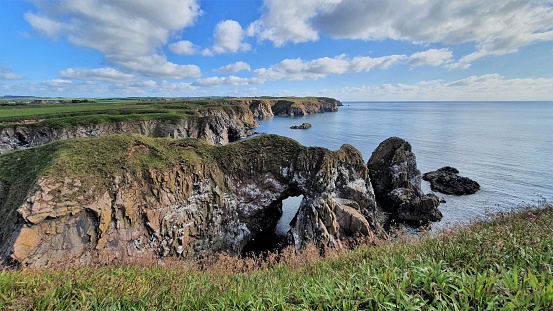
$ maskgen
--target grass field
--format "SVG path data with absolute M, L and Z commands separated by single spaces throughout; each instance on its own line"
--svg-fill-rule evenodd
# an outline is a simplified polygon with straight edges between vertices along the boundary
M 433 235 L 423 234 L 417 237 L 402 236 L 393 240 L 382 240 L 373 245 L 361 245 L 353 250 L 329 251 L 322 258 L 318 250 L 308 249 L 300 253 L 288 249 L 279 257 L 272 255 L 263 260 L 251 258 L 238 259 L 223 255 L 200 262 L 177 261 L 160 264 L 98 266 L 75 269 L 65 268 L 45 270 L 12 271 L 8 270 L 0 272 L 0 310 L 151 310 L 155 309 L 184 310 L 550 310 L 553 306 L 553 207 L 545 202 L 541 208 L 508 214 L 497 215 L 485 221 Z
M 204 106 L 214 105 L 211 101 L 119 101 L 107 102 L 101 101 L 102 102 L 80 103 L 50 104 L 35 104 L 11 106 L 0 106 L 0 127 L 8 127 L 17 124 L 27 124 L 27 126 L 38 126 L 65 127 L 79 125 L 109 123 L 123 121 L 128 121 L 152 119 L 178 119 L 197 114 L 198 109 Z

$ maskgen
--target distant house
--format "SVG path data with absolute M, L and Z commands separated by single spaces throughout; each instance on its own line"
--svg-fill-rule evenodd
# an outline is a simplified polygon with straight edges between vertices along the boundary
M 38 104 L 46 104 L 47 102 L 46 100 L 42 99 L 37 99 L 39 100 L 34 100 L 33 103 Z

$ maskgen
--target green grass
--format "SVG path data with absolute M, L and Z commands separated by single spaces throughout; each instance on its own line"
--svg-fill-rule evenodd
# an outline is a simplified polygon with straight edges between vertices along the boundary
M 417 237 L 402 237 L 393 241 L 380 241 L 370 246 L 360 246 L 351 251 L 331 252 L 324 258 L 318 257 L 318 251 L 308 250 L 301 254 L 293 255 L 293 251 L 284 252 L 278 264 L 272 256 L 265 261 L 250 259 L 239 260 L 222 255 L 204 270 L 198 268 L 198 263 L 179 261 L 164 264 L 118 265 L 95 267 L 0 272 L 0 309 L 75 310 L 143 310 L 156 309 L 185 310 L 439 310 L 545 310 L 553 308 L 553 206 L 546 204 L 544 208 L 496 216 L 489 220 L 435 235 L 424 235 Z
M 259 98 L 219 98 L 217 99 L 200 99 L 155 100 L 126 99 L 112 100 L 95 99 L 84 103 L 34 104 L 0 105 L 0 129 L 16 125 L 35 126 L 46 126 L 58 128 L 65 128 L 78 125 L 101 124 L 128 121 L 159 119 L 172 121 L 196 115 L 207 109 L 212 110 L 223 110 L 247 108 L 247 102 Z M 316 98 L 309 97 L 305 98 L 267 98 L 262 100 L 270 100 L 276 102 L 275 113 L 289 106 L 308 105 L 318 104 Z
M 71 104 L 41 104 L 24 105 L 9 107 L 0 107 L 0 127 L 10 127 L 16 124 L 20 124 L 27 123 L 27 126 L 47 126 L 57 128 L 63 128 L 80 125 L 113 123 L 117 122 L 158 119 L 173 121 L 197 114 L 197 110 L 206 103 L 198 102 L 177 101 L 171 102 L 151 102 L 129 101 L 122 101 L 120 102 L 110 102 Z

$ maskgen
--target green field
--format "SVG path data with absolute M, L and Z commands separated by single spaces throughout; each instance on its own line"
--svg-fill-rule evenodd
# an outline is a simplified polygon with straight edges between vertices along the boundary
M 362 245 L 351 251 L 334 252 L 329 250 L 323 258 L 317 250 L 309 249 L 299 254 L 289 249 L 279 256 L 269 256 L 264 260 L 248 258 L 238 259 L 223 255 L 200 262 L 177 261 L 160 264 L 95 266 L 75 269 L 65 268 L 45 270 L 12 271 L 8 270 L 0 272 L 0 309 L 7 310 L 280 310 L 551 310 L 553 303 L 553 206 L 545 203 L 543 208 L 496 216 L 486 221 L 434 235 L 423 234 L 418 237 L 401 236 L 392 240 L 380 240 L 374 245 Z
M 196 115 L 198 110 L 204 107 L 209 107 L 215 104 L 210 101 L 124 101 L 81 103 L 49 104 L 34 104 L 11 106 L 0 106 L 0 126 L 7 127 L 16 124 L 29 124 L 29 126 L 40 126 L 63 127 L 78 125 L 108 123 L 123 121 L 127 121 L 151 119 L 167 119 L 171 120 L 184 118 L 192 115 Z

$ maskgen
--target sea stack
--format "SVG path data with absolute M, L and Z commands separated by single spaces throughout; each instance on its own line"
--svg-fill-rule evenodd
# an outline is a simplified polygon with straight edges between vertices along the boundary
M 442 218 L 442 214 L 438 209 L 439 199 L 435 194 L 424 194 L 421 188 L 421 174 L 416 165 L 416 158 L 411 149 L 411 145 L 406 141 L 397 137 L 391 137 L 380 143 L 372 154 L 368 163 L 370 177 L 374 190 L 377 201 L 383 209 L 399 220 L 420 222 L 437 221 Z

